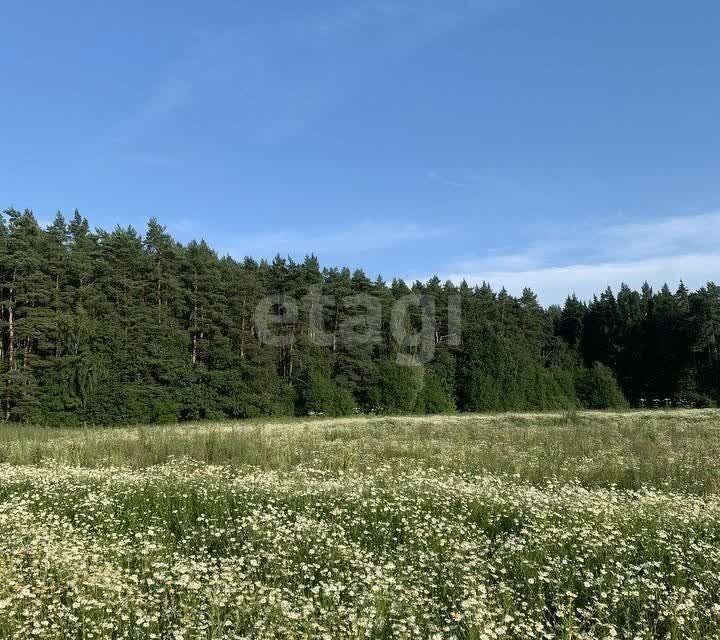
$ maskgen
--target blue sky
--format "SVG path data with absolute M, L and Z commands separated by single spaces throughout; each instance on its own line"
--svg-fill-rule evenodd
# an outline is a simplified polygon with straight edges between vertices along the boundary
M 140 229 L 154 215 L 181 241 L 203 236 L 224 254 L 270 257 L 278 252 L 299 258 L 313 250 L 325 265 L 361 266 L 371 275 L 488 280 L 515 293 L 529 283 L 544 303 L 561 302 L 571 290 L 586 298 L 610 284 L 677 283 L 681 277 L 693 288 L 720 275 L 720 6 L 713 2 L 537 2 L 489 0 L 296 2 L 38 2 L 2 4 L 3 54 L 0 58 L 0 206 L 30 207 L 43 222 L 76 207 L 98 227 L 133 224 Z

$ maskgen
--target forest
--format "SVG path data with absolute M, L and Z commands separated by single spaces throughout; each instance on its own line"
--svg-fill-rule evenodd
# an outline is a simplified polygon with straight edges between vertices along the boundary
M 712 282 L 697 290 L 642 287 L 639 292 L 623 285 L 616 295 L 610 288 L 587 302 L 570 295 L 563 306 L 543 307 L 529 288 L 517 298 L 502 290 L 432 279 L 424 283 L 370 278 L 361 270 L 321 267 L 315 255 L 298 262 L 278 255 L 272 262 L 219 256 L 204 240 L 181 245 L 153 218 L 143 236 L 132 227 L 95 231 L 77 211 L 67 221 L 59 212 L 53 223 L 42 229 L 32 212 L 7 209 L 0 225 L 0 416 L 3 420 L 51 425 L 120 424 L 266 416 L 429 413 L 676 406 L 716 406 L 720 398 L 720 289 Z M 417 343 L 398 341 L 392 305 L 401 300 L 432 300 L 432 359 L 422 360 Z M 377 333 L 374 340 L 342 340 L 342 329 L 357 316 L 357 295 L 380 311 Z M 281 339 L 268 339 L 256 312 L 269 299 Z M 332 302 L 314 310 L 304 303 L 282 320 L 286 300 L 317 300 L 318 292 Z M 420 331 L 427 310 L 420 301 L 400 320 Z M 326 341 L 313 335 L 319 323 Z

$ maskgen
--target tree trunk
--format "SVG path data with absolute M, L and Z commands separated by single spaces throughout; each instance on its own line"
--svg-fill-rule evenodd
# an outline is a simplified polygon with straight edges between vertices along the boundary
M 8 354 L 8 358 L 9 370 L 13 370 L 14 366 L 14 311 L 12 301 L 12 289 L 11 292 L 11 301 L 8 308 L 8 329 L 9 333 Z
M 191 360 L 193 365 L 195 365 L 197 361 L 197 354 L 198 340 L 197 336 L 198 326 L 197 328 L 198 310 L 197 305 L 195 305 L 192 316 L 192 325 L 193 329 L 192 338 L 192 353 Z
M 60 353 L 60 332 L 59 319 L 60 315 L 59 302 L 59 274 L 56 277 L 56 285 L 55 289 L 56 293 L 55 325 L 56 332 L 55 341 L 55 357 L 59 357 Z
M 241 331 L 240 340 L 240 356 L 243 360 L 245 356 L 244 344 L 245 346 L 245 331 L 246 319 L 245 314 L 246 300 L 247 299 L 243 298 L 242 307 Z
M 336 353 L 337 343 L 337 334 L 339 322 L 339 306 L 336 305 L 335 314 L 333 334 L 332 343 L 332 351 Z
M 158 323 L 161 327 L 162 323 L 162 311 L 161 288 L 161 267 L 160 260 L 158 257 L 157 268 L 157 289 L 156 289 L 158 308 Z

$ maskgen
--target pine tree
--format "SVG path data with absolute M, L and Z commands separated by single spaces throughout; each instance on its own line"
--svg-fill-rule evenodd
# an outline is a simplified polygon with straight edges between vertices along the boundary
M 609 288 L 587 305 L 571 295 L 562 307 L 543 308 L 529 288 L 516 298 L 503 288 L 496 295 L 489 285 L 441 284 L 437 277 L 424 282 L 371 280 L 361 269 L 322 268 L 313 254 L 299 262 L 278 256 L 271 263 L 220 257 L 203 241 L 179 245 L 155 219 L 142 238 L 132 227 L 92 232 L 86 219 L 76 211 L 68 223 L 60 213 L 46 229 L 41 229 L 31 212 L 9 209 L 0 220 L 0 415 L 6 420 L 59 424 L 157 422 L 183 419 L 319 413 L 338 415 L 359 411 L 408 412 L 484 411 L 626 406 L 624 395 L 635 404 L 710 406 L 720 401 L 720 288 L 712 282 L 692 293 L 682 282 L 674 294 L 666 285 L 656 292 L 646 283 L 639 293 L 623 284 L 616 298 Z M 271 313 L 286 313 L 277 324 L 264 326 L 259 310 L 268 299 Z M 398 338 L 415 335 L 429 325 L 434 331 L 420 342 Z M 423 361 L 428 345 L 435 358 L 421 366 L 403 366 Z M 393 304 L 403 308 L 405 313 L 393 314 Z

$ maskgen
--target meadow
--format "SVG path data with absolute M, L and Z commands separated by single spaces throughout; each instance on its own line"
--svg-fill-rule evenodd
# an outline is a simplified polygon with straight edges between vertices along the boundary
M 0 638 L 489 638 L 720 638 L 720 412 L 701 410 L 324 419 L 75 430 L 4 426 L 0 431 Z

